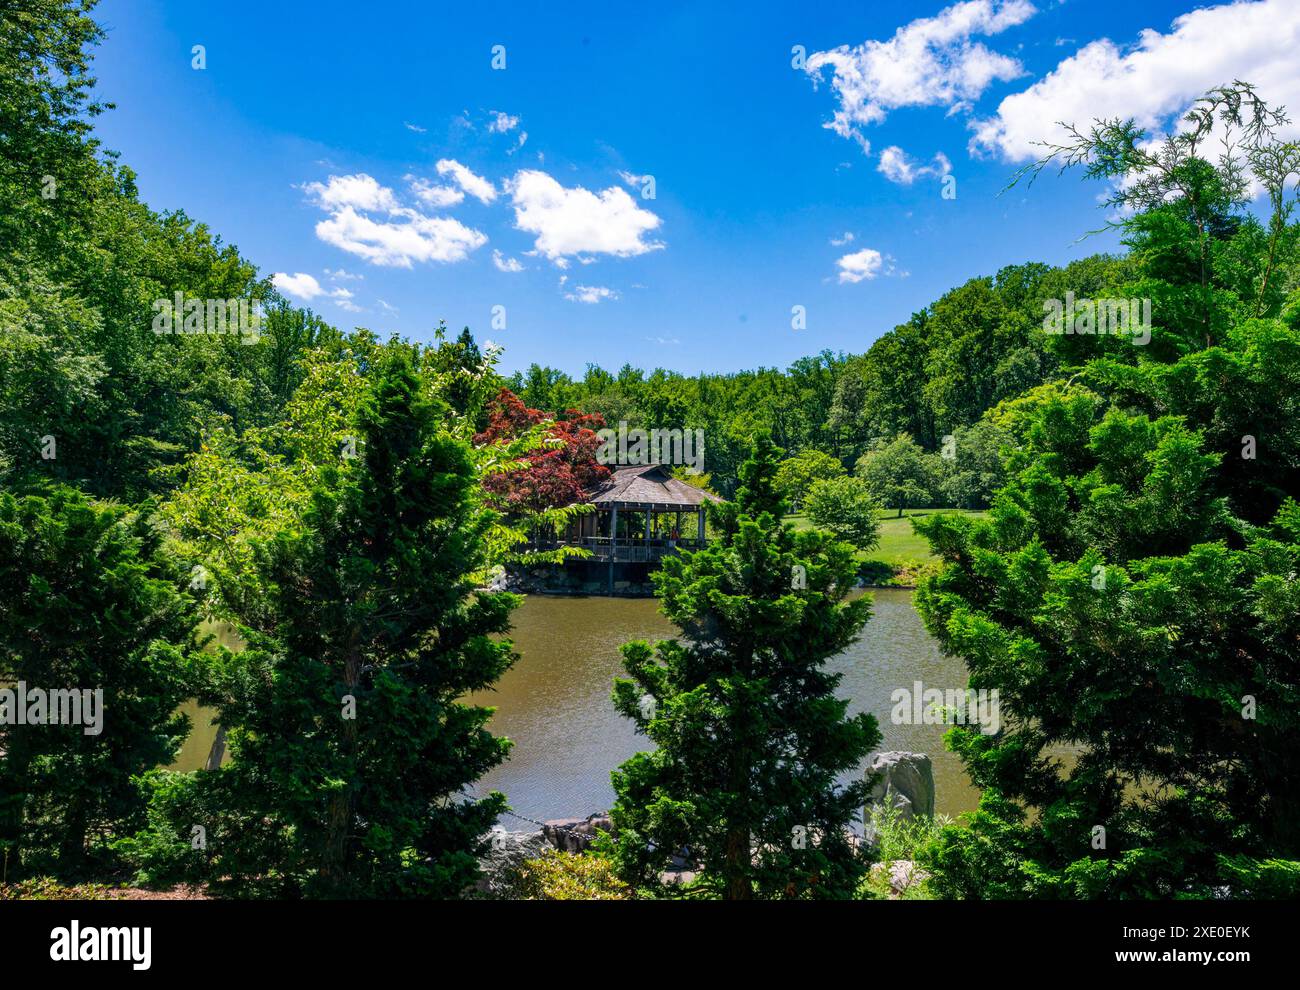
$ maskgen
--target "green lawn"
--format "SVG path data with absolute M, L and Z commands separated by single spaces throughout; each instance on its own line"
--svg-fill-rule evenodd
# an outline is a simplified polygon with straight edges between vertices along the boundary
M 927 561 L 933 559 L 928 542 L 921 536 L 913 532 L 910 520 L 916 517 L 927 516 L 939 512 L 976 516 L 986 516 L 986 510 L 939 509 L 905 510 L 902 518 L 897 518 L 897 509 L 889 509 L 882 514 L 879 545 L 871 551 L 858 553 L 861 560 L 880 560 L 894 567 L 905 561 Z M 811 528 L 811 523 L 804 514 L 792 514 L 786 518 L 798 529 Z

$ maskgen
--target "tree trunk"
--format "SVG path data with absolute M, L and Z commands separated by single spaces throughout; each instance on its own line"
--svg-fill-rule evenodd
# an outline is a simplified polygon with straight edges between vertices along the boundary
M 752 854 L 749 831 L 745 829 L 728 830 L 726 841 L 726 857 L 724 871 L 726 885 L 725 900 L 753 900 L 753 890 L 749 875 L 752 869 Z
M 753 900 L 751 876 L 753 869 L 753 856 L 750 831 L 744 824 L 737 824 L 733 819 L 727 821 L 723 874 L 726 900 Z M 739 807 L 745 807 L 751 763 L 748 752 L 742 750 L 733 754 L 727 776 L 729 789 L 736 797 Z M 743 725 L 744 712 L 739 712 L 739 716 Z M 747 649 L 746 655 L 753 655 Z
M 354 814 L 355 787 L 350 778 L 345 787 L 329 796 L 326 818 L 326 834 L 320 874 L 335 891 L 342 891 L 346 886 L 348 867 L 348 839 Z M 353 647 L 349 649 L 345 666 L 345 681 L 347 692 L 355 698 L 356 690 L 360 683 L 362 663 L 358 645 L 359 635 L 359 630 L 353 634 Z M 354 719 L 342 719 L 342 746 L 344 759 L 350 764 L 354 760 L 357 749 L 357 727 Z
M 65 872 L 76 872 L 81 868 L 86 858 L 86 834 L 88 830 L 88 823 L 84 808 L 80 803 L 75 802 L 65 826 L 65 833 L 59 847 L 60 866 Z

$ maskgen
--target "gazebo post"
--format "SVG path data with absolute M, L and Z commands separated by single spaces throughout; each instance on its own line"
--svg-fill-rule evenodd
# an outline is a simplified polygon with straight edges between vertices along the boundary
M 698 540 L 702 545 L 705 540 L 705 511 L 702 504 L 698 511 Z
M 610 542 L 610 551 L 608 569 L 608 593 L 612 595 L 614 588 L 614 577 L 615 563 L 617 556 L 617 537 L 618 507 L 616 503 L 612 508 L 611 517 Z

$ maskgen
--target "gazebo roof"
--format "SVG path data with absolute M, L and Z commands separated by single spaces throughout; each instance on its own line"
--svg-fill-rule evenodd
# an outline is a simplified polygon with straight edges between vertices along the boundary
M 600 490 L 586 501 L 604 508 L 659 509 L 696 509 L 705 501 L 722 502 L 721 498 L 711 493 L 692 486 L 672 476 L 668 468 L 663 465 L 653 464 L 616 468 Z

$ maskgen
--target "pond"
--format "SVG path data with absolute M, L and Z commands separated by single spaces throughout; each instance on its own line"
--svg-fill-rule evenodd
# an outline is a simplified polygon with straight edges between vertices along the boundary
M 540 819 L 576 817 L 607 809 L 614 799 L 609 772 L 634 753 L 652 745 L 613 709 L 610 697 L 613 677 L 625 676 L 618 647 L 629 640 L 670 638 L 677 630 L 658 610 L 658 600 L 641 598 L 569 598 L 530 596 L 514 614 L 514 639 L 521 659 L 492 690 L 473 694 L 472 701 L 497 708 L 489 727 L 515 742 L 509 761 L 482 778 L 477 791 L 500 790 L 517 814 Z M 929 753 L 934 765 L 937 812 L 952 815 L 973 809 L 979 800 L 958 759 L 941 746 L 946 725 L 891 725 L 891 693 L 921 680 L 926 687 L 961 688 L 968 679 L 962 661 L 943 656 L 913 607 L 910 590 L 873 591 L 874 611 L 858 642 L 833 660 L 830 667 L 843 675 L 838 694 L 850 701 L 850 714 L 865 711 L 876 715 L 883 738 L 880 747 Z
M 471 695 L 472 702 L 496 708 L 489 728 L 514 742 L 510 759 L 481 779 L 476 792 L 502 791 L 517 814 L 538 819 L 581 817 L 608 809 L 614 798 L 609 772 L 634 753 L 651 746 L 613 708 L 610 698 L 613 678 L 625 675 L 618 647 L 629 640 L 670 638 L 676 630 L 651 598 L 555 597 L 533 595 L 514 613 L 513 639 L 521 658 L 493 689 Z M 920 681 L 928 688 L 959 689 L 967 683 L 962 661 L 943 656 L 912 605 L 910 590 L 876 590 L 872 616 L 858 642 L 831 661 L 831 668 L 843 675 L 838 694 L 850 701 L 850 714 L 865 711 L 876 715 L 883 738 L 879 748 L 925 752 L 933 759 L 937 812 L 952 815 L 973 809 L 979 799 L 957 758 L 943 749 L 944 725 L 891 724 L 891 693 Z M 187 770 L 203 766 L 215 732 L 208 711 L 189 705 L 194 728 L 174 767 Z

